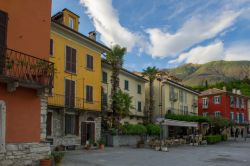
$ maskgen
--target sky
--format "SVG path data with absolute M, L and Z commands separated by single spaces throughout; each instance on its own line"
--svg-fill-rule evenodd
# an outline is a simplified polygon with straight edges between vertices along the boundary
M 86 35 L 93 30 L 97 31 L 97 41 L 111 47 L 116 44 L 127 48 L 127 52 L 125 59 L 124 67 L 132 71 L 141 71 L 149 66 L 155 66 L 158 68 L 173 68 L 188 63 L 202 64 L 216 60 L 225 60 L 229 61 L 238 60 L 250 60 L 250 0 L 159 0 L 65 0 L 52 0 L 52 15 L 60 11 L 65 8 L 67 8 L 80 16 L 80 24 L 79 31 Z

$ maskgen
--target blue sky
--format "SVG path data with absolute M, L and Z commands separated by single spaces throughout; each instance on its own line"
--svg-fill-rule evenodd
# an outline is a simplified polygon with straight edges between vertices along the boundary
M 208 1 L 200 0 L 124 0 L 52 0 L 52 15 L 66 7 L 80 16 L 80 32 L 86 35 L 93 30 L 98 31 L 98 41 L 110 47 L 115 44 L 119 44 L 128 49 L 125 59 L 124 67 L 134 71 L 135 70 L 140 71 L 148 66 L 155 66 L 159 68 L 172 68 L 187 63 L 196 63 L 201 64 L 215 60 L 250 60 L 250 0 L 210 0 Z

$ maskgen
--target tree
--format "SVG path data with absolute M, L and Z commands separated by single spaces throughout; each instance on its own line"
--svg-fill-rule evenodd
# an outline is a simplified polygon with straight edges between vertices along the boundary
M 132 105 L 132 98 L 129 94 L 122 91 L 123 90 L 118 90 L 114 95 L 112 99 L 114 103 L 113 107 L 116 111 L 116 116 L 114 118 L 114 126 L 117 126 L 119 124 L 119 120 L 121 120 L 121 118 L 125 117 L 130 114 L 130 109 L 131 109 L 135 108 Z
M 126 48 L 122 47 L 118 45 L 116 45 L 112 47 L 111 51 L 107 53 L 106 59 L 109 64 L 110 64 L 112 69 L 111 84 L 112 88 L 111 86 L 111 107 L 114 117 L 116 113 L 116 111 L 114 105 L 115 105 L 114 100 L 114 96 L 118 90 L 119 88 L 119 73 L 121 68 L 122 68 L 124 60 L 124 56 L 126 53 Z
M 158 69 L 154 66 L 155 67 L 148 67 L 145 69 L 144 69 L 142 74 L 143 76 L 148 78 L 149 80 L 149 89 L 150 87 L 149 91 L 150 95 L 149 93 L 149 122 L 152 122 L 153 113 L 154 109 L 154 101 L 153 97 L 154 95 L 154 91 L 153 84 L 156 78 L 158 73 Z

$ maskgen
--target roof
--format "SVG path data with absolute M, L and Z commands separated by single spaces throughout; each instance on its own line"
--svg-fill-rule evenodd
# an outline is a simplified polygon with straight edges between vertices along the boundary
M 142 81 L 147 82 L 148 82 L 148 80 L 130 71 L 126 69 L 122 68 L 121 69 L 122 71 L 135 77 L 142 80 Z M 112 65 L 105 59 L 102 59 L 102 63 L 104 63 L 110 66 Z
M 185 89 L 185 90 L 190 92 L 193 93 L 197 94 L 198 95 L 201 93 L 190 88 L 179 83 L 172 80 L 166 78 L 165 81 L 169 83 L 170 84 L 174 85 L 180 88 Z
M 65 8 L 61 11 L 67 11 L 73 14 L 79 18 L 80 16 L 70 10 L 66 8 Z
M 71 29 L 71 28 L 67 26 L 52 19 L 51 21 L 56 24 L 67 30 L 72 32 L 75 33 L 75 34 L 80 36 L 87 40 L 96 44 L 101 47 L 102 47 L 107 50 L 110 51 L 112 50 L 108 47 L 90 38 L 81 33 L 78 33 L 80 32 L 73 30 L 75 29 Z
M 221 94 L 225 93 L 229 95 L 235 95 L 247 97 L 249 98 L 249 96 L 246 96 L 241 94 L 233 93 L 229 91 L 224 90 L 216 88 L 212 88 L 201 92 L 200 95 L 201 96 L 205 96 L 212 95 Z

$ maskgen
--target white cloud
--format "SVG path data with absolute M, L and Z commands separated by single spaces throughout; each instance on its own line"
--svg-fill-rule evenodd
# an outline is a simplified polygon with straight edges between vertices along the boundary
M 186 63 L 203 64 L 211 61 L 220 60 L 234 61 L 243 60 L 250 60 L 250 50 L 249 43 L 245 43 L 239 42 L 241 43 L 235 43 L 231 45 L 227 48 L 224 48 L 224 44 L 220 41 L 218 41 L 206 46 L 198 46 L 194 48 L 187 52 L 180 54 L 178 58 L 173 60 L 169 61 L 169 64 L 175 64 Z
M 175 56 L 180 53 L 184 51 L 194 45 L 207 39 L 213 38 L 222 32 L 233 24 L 235 20 L 240 14 L 240 12 L 226 11 L 218 15 L 212 14 L 208 16 L 193 16 L 190 20 L 186 21 L 180 29 L 176 33 L 172 34 L 168 32 L 164 32 L 158 28 L 152 28 L 145 31 L 149 34 L 150 44 L 148 51 L 154 57 L 160 57 Z
M 138 35 L 134 34 L 136 33 L 131 32 L 120 24 L 117 12 L 115 10 L 112 5 L 112 0 L 80 0 L 81 4 L 86 7 L 88 16 L 93 20 L 93 23 L 97 31 L 101 34 L 100 39 L 103 42 L 108 46 L 112 44 L 118 44 L 124 47 L 127 47 L 128 51 L 131 51 L 134 46 L 139 39 Z

